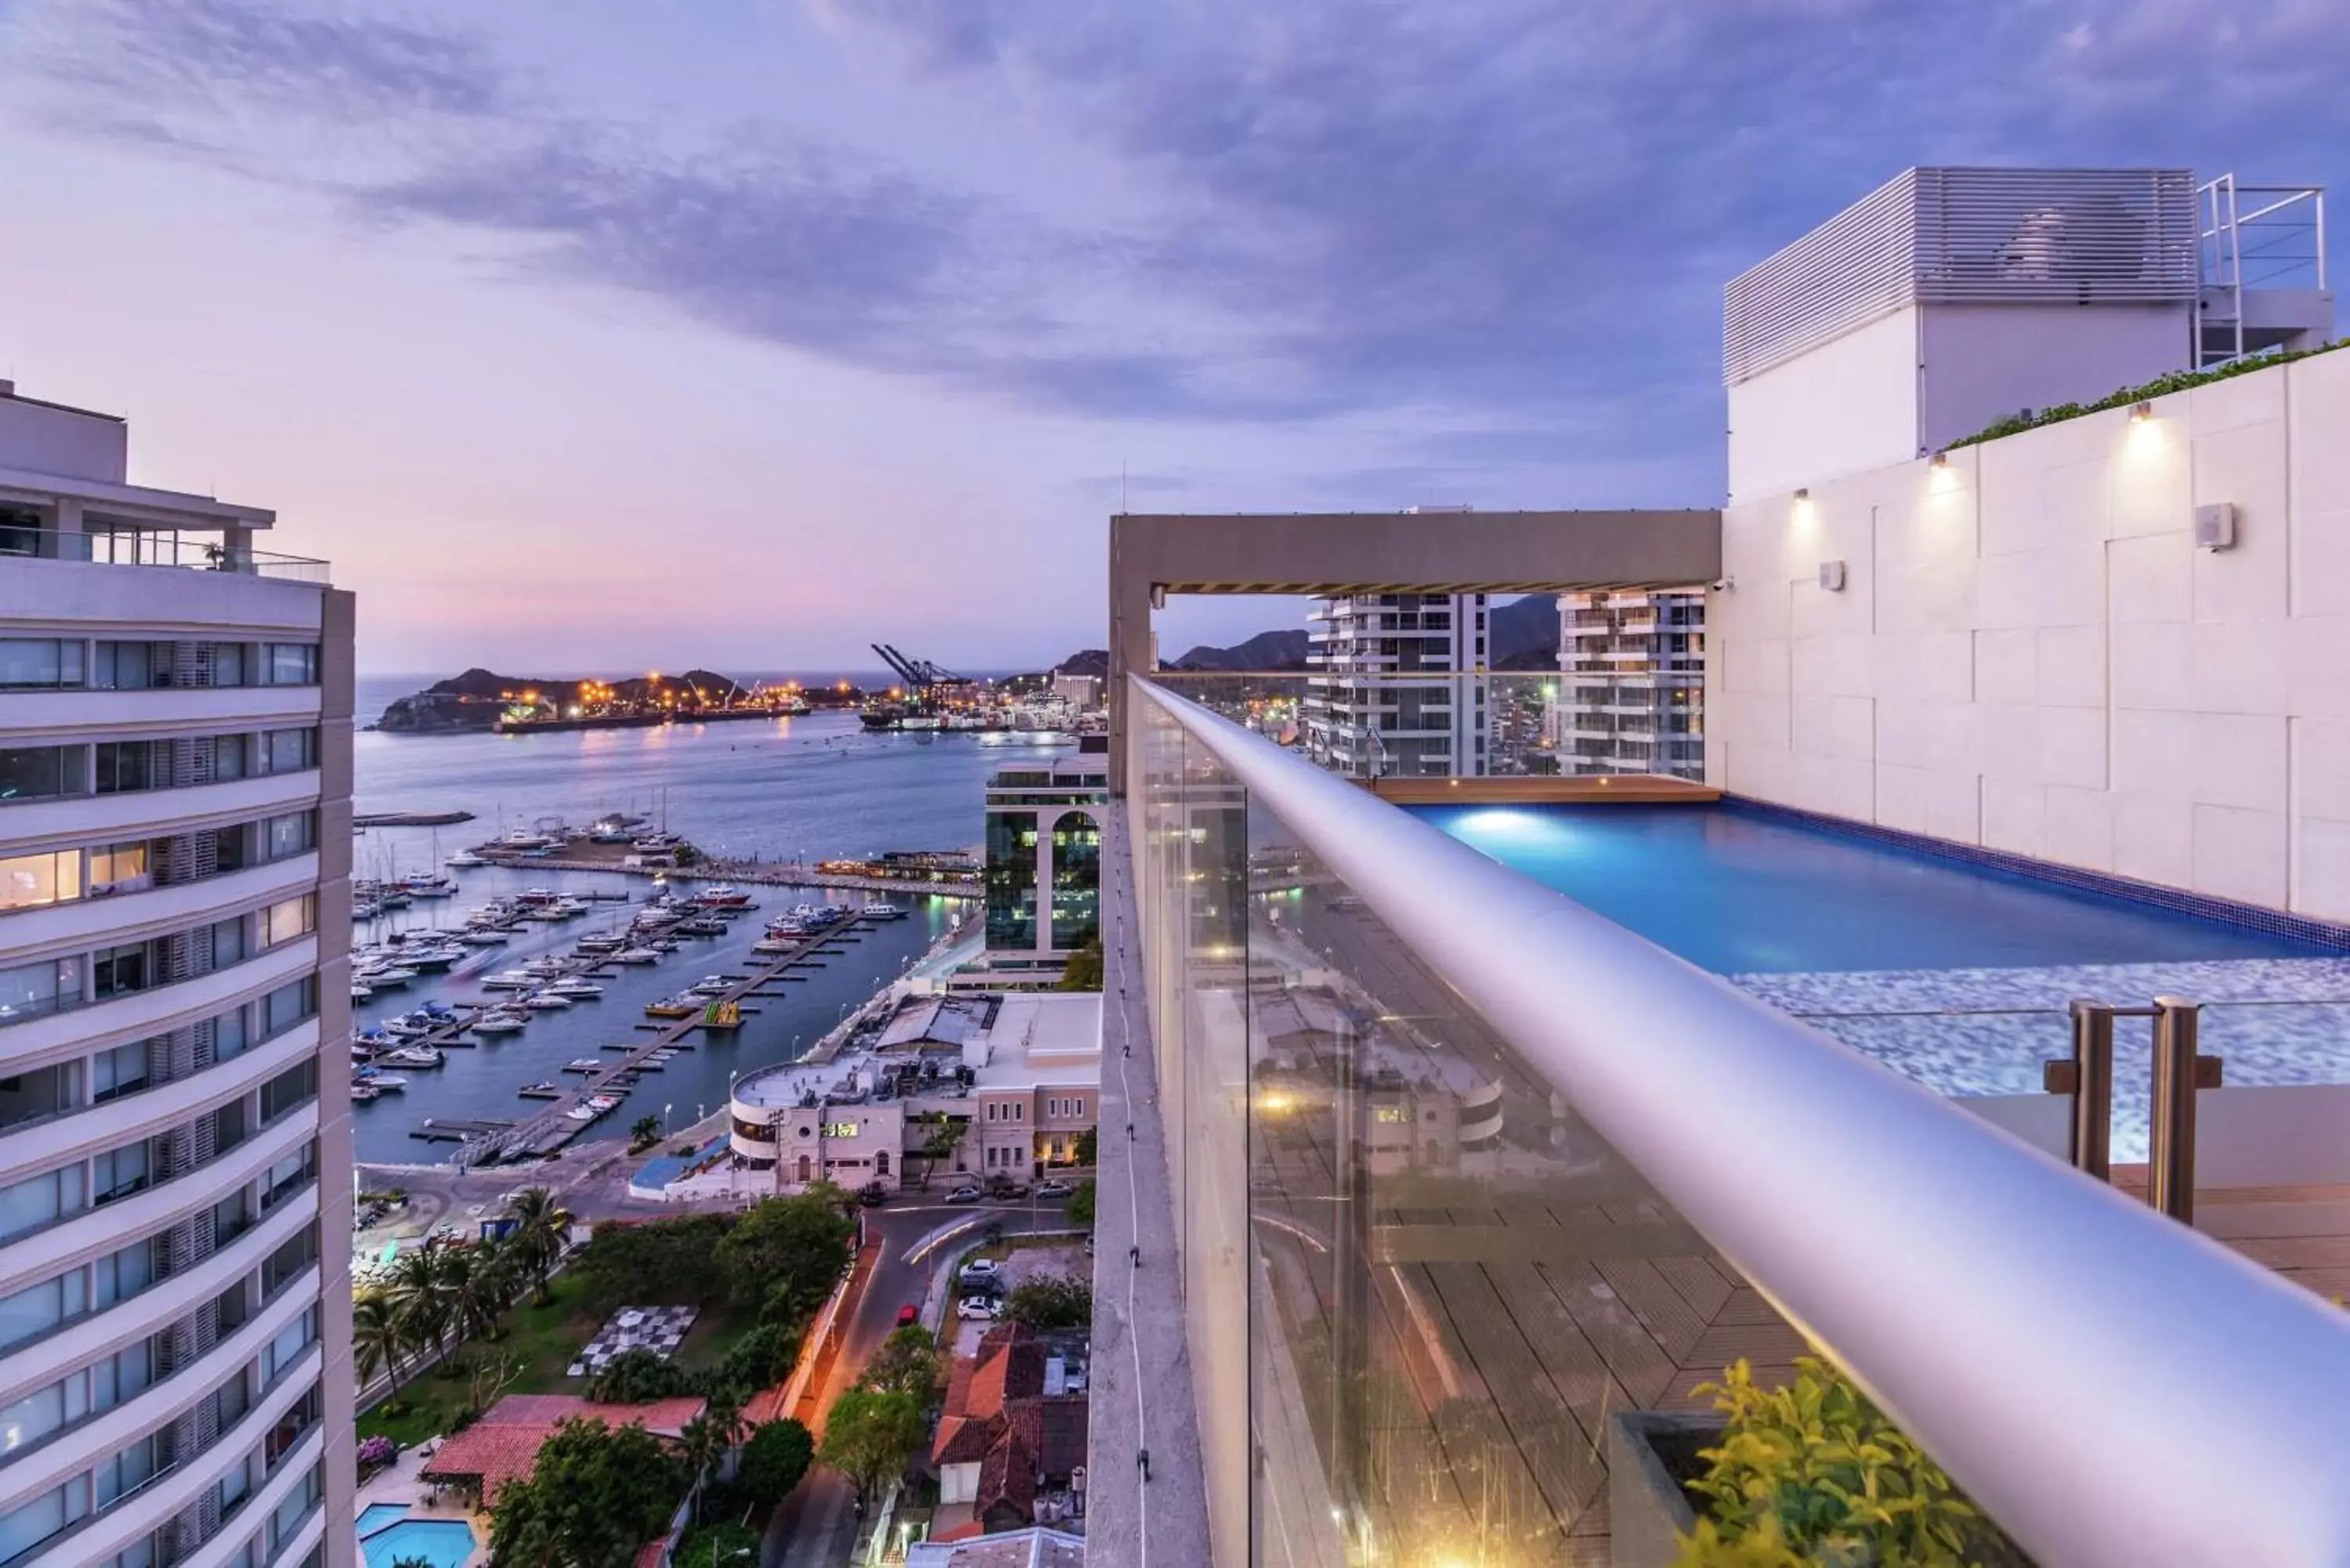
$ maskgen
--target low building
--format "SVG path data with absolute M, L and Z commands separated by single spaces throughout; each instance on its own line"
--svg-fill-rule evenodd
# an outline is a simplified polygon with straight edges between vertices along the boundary
M 1098 992 L 1017 992 L 995 995 L 923 995 L 906 998 L 871 1042 L 828 1064 L 792 1064 L 749 1075 L 736 1082 L 732 1097 L 732 1147 L 761 1190 L 796 1191 L 820 1178 L 844 1187 L 900 1190 L 914 1161 L 920 1173 L 1026 1179 L 1050 1167 L 1077 1164 L 1081 1141 L 1099 1117 L 1102 1008 Z
M 592 1418 L 616 1429 L 636 1424 L 656 1438 L 675 1441 L 686 1425 L 701 1415 L 707 1402 L 699 1397 L 677 1397 L 633 1405 L 606 1404 L 567 1395 L 508 1395 L 495 1403 L 472 1425 L 445 1438 L 419 1472 L 425 1482 L 463 1488 L 485 1510 L 494 1507 L 499 1490 L 512 1481 L 530 1478 L 539 1450 L 564 1421 L 578 1417 Z
M 1084 1385 L 1087 1356 L 1084 1333 L 1052 1334 L 1011 1323 L 988 1331 L 976 1355 L 956 1359 L 931 1457 L 940 1474 L 940 1507 L 933 1518 L 931 1540 L 951 1542 L 1035 1523 L 1082 1522 L 1088 1412 Z
M 904 1558 L 906 1568 L 1084 1568 L 1086 1542 L 1083 1536 L 1041 1526 L 951 1541 L 929 1541 L 910 1544 Z

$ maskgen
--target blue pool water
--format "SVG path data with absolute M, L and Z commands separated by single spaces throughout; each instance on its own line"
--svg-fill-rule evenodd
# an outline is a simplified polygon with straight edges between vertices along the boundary
M 421 1560 L 434 1568 L 462 1568 L 475 1550 L 475 1540 L 471 1526 L 462 1521 L 411 1521 L 400 1522 L 365 1537 L 362 1543 L 367 1568 L 387 1568 L 405 1559 Z
M 358 1532 L 362 1538 L 406 1516 L 409 1504 L 372 1504 L 362 1511 L 358 1522 Z
M 1713 972 L 1740 973 L 2008 968 L 2224 959 L 2339 956 L 2328 948 L 1923 853 L 1733 806 L 1419 807 L 1415 815 Z

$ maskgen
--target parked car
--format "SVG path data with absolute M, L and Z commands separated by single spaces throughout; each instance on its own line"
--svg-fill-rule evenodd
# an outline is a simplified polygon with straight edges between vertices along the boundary
M 865 1207 L 879 1207 L 888 1201 L 889 1195 L 889 1189 L 879 1181 L 873 1181 L 858 1189 L 858 1201 Z
M 992 1295 L 981 1294 L 965 1294 L 959 1299 L 956 1311 L 959 1319 L 991 1321 L 996 1318 L 1002 1311 L 1000 1303 Z
M 999 1280 L 1003 1272 L 1002 1264 L 995 1260 L 977 1257 L 963 1264 L 958 1274 L 959 1282 L 967 1285 L 979 1282 L 993 1282 Z
M 944 1201 L 952 1204 L 967 1204 L 979 1202 L 984 1195 L 978 1186 L 966 1184 L 956 1188 L 945 1195 Z
M 910 1303 L 902 1306 L 896 1319 L 897 1325 L 900 1327 L 915 1325 L 919 1321 L 919 1310 L 917 1305 Z
M 1041 1199 L 1063 1199 L 1070 1196 L 1075 1190 L 1071 1183 L 1055 1178 L 1039 1182 L 1035 1189 L 1035 1196 Z

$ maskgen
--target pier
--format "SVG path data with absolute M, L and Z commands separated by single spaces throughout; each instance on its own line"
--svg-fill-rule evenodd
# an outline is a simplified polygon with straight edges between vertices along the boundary
M 598 1050 L 614 1054 L 616 1060 L 559 1068 L 558 1077 L 580 1077 L 579 1085 L 533 1096 L 545 1102 L 545 1107 L 518 1123 L 488 1121 L 463 1124 L 481 1130 L 473 1136 L 448 1135 L 438 1129 L 462 1125 L 444 1121 L 429 1122 L 411 1135 L 420 1138 L 458 1142 L 455 1162 L 461 1168 L 498 1160 L 541 1157 L 559 1151 L 595 1123 L 568 1114 L 598 1093 L 626 1093 L 644 1073 L 660 1070 L 652 1059 L 657 1054 L 693 1048 L 689 1036 L 703 1027 L 702 1009 L 691 1016 L 657 1026 L 645 1038 L 603 1045 Z M 751 974 L 732 977 L 725 992 L 706 999 L 704 1005 L 732 1002 L 739 1005 L 771 982 L 790 978 L 785 971 L 812 958 L 816 950 L 873 922 L 870 917 L 857 915 L 807 936 L 785 953 L 765 955 Z M 592 973 L 604 965 L 591 962 L 577 972 Z
M 699 861 L 688 867 L 628 866 L 619 859 L 574 855 L 538 856 L 496 852 L 491 845 L 476 848 L 494 865 L 504 869 L 610 873 L 684 883 L 723 882 L 764 886 L 812 888 L 978 899 L 983 892 L 978 881 L 952 882 L 827 872 L 810 865 L 788 862 Z
M 457 810 L 442 812 L 400 811 L 356 815 L 352 820 L 354 827 L 431 827 L 459 825 L 474 819 L 473 813 Z

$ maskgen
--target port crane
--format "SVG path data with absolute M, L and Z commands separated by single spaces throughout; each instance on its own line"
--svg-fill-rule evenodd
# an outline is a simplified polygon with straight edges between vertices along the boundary
M 904 683 L 909 694 L 927 694 L 943 688 L 966 688 L 977 685 L 977 681 L 955 673 L 930 661 L 907 656 L 890 645 L 873 644 L 872 649 Z

